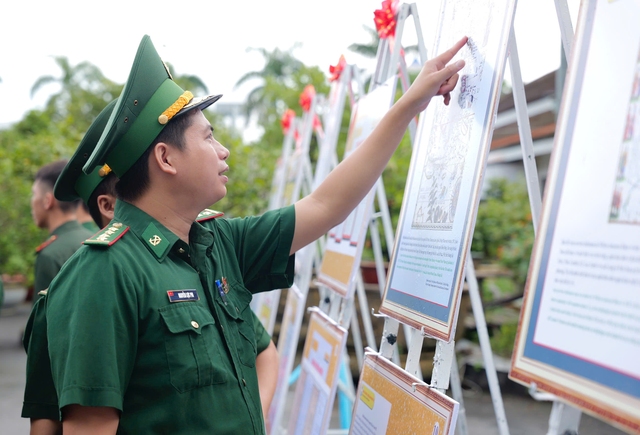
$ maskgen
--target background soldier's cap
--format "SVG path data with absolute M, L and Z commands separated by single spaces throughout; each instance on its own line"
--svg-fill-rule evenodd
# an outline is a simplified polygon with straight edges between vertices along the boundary
M 63 201 L 71 201 L 76 200 L 79 196 L 86 204 L 94 191 L 108 173 L 103 167 L 97 167 L 88 175 L 83 172 L 83 167 L 94 150 L 112 112 L 116 104 L 117 100 L 112 100 L 102 111 L 93 122 L 85 134 L 74 154 L 61 173 L 54 187 L 54 194 L 57 199 Z
M 173 81 L 169 72 L 153 45 L 149 36 L 145 34 L 138 48 L 128 79 L 95 149 L 83 169 L 86 174 L 90 173 L 97 167 L 106 163 L 118 177 L 122 177 L 127 171 L 142 155 L 170 120 L 196 108 L 203 109 L 217 101 L 222 95 L 211 95 L 199 98 L 194 98 Z

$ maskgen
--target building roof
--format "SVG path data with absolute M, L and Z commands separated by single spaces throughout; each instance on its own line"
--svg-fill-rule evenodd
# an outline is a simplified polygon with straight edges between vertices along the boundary
M 556 119 L 556 70 L 526 85 L 525 89 L 532 136 L 533 140 L 552 137 L 555 131 Z M 498 114 L 491 144 L 491 151 L 520 143 L 514 100 L 512 92 L 501 96 L 498 107 Z

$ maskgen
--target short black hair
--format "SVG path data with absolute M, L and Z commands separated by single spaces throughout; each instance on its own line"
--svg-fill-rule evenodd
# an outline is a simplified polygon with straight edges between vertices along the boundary
M 148 188 L 149 182 L 149 157 L 153 148 L 159 143 L 162 142 L 181 150 L 185 148 L 184 137 L 184 133 L 191 124 L 192 116 L 199 110 L 192 110 L 181 116 L 172 119 L 158 135 L 142 155 L 120 179 L 115 186 L 117 197 L 128 202 L 133 202 L 142 196 Z
M 60 160 L 50 163 L 41 167 L 36 173 L 34 181 L 38 181 L 42 184 L 47 187 L 48 190 L 53 191 L 56 182 L 62 172 L 68 161 L 67 159 L 60 159 Z M 78 202 L 79 201 L 76 200 L 72 201 L 58 201 L 58 206 L 61 211 L 65 213 L 70 213 L 76 209 Z
M 118 181 L 118 179 L 112 171 L 101 181 L 91 195 L 86 205 L 91 216 L 98 227 L 102 228 L 102 215 L 98 206 L 97 200 L 98 196 L 105 194 L 116 196 L 116 191 L 115 187 Z
M 90 211 L 88 206 L 84 201 L 80 201 L 80 204 L 79 202 L 78 207 L 82 207 L 85 212 L 90 213 Z

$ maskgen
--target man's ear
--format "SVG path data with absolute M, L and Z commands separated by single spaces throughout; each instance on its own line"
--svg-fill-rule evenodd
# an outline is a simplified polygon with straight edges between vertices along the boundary
M 51 210 L 56 202 L 53 191 L 47 191 L 43 196 L 43 206 L 45 210 Z
M 114 215 L 115 204 L 116 200 L 114 196 L 107 194 L 102 194 L 97 197 L 97 205 L 101 215 L 105 218 L 107 223 L 113 219 Z
M 153 161 L 156 165 L 159 170 L 168 174 L 175 175 L 177 171 L 173 161 L 176 151 L 178 150 L 174 147 L 172 147 L 163 142 L 158 142 L 154 147 L 152 151 Z

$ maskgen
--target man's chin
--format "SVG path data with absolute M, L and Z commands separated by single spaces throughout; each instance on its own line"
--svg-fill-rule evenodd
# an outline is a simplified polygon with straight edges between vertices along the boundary
M 227 194 L 227 190 L 226 187 L 223 187 L 221 191 L 214 196 L 212 196 L 212 200 L 211 205 L 212 205 L 218 202 L 224 198 L 225 198 Z

